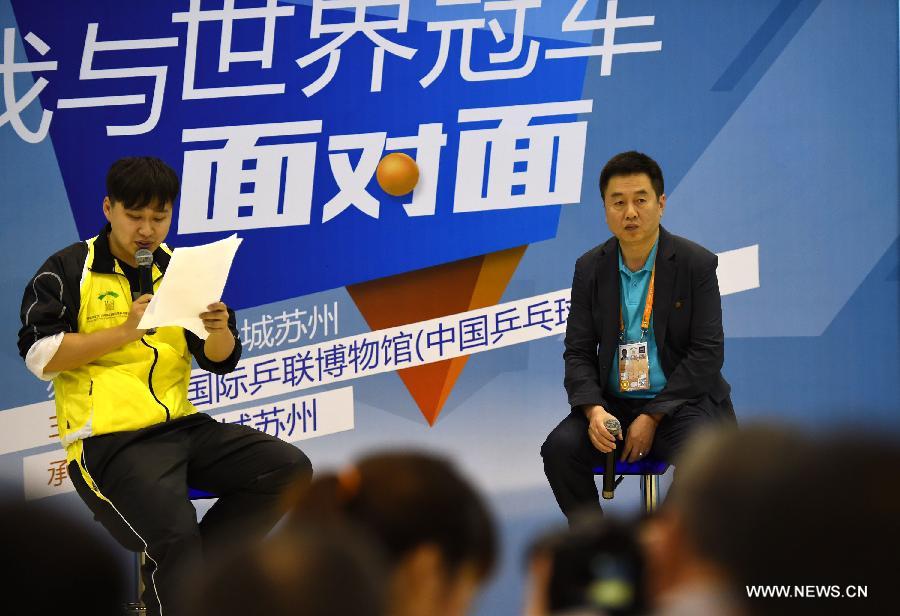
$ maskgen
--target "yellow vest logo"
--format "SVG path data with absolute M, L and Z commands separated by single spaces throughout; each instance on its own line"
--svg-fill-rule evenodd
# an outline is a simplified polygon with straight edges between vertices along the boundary
M 112 291 L 108 291 L 101 293 L 98 297 L 99 300 L 104 302 L 105 312 L 111 312 L 115 310 L 115 301 L 119 296 L 116 292 Z

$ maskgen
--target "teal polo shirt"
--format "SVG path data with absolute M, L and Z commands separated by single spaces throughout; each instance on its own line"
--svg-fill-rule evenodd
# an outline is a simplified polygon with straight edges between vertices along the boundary
M 619 250 L 620 302 L 625 330 L 625 342 L 629 343 L 641 341 L 641 325 L 651 274 L 656 257 L 658 245 L 658 239 L 642 268 L 633 272 L 626 266 Z M 650 386 L 649 390 L 633 392 L 621 392 L 619 384 L 618 364 L 618 352 L 614 353 L 609 376 L 609 390 L 617 397 L 645 399 L 654 397 L 665 387 L 666 378 L 659 361 L 657 345 L 654 334 L 654 315 L 651 314 L 649 330 L 643 339 L 648 345 L 648 351 Z

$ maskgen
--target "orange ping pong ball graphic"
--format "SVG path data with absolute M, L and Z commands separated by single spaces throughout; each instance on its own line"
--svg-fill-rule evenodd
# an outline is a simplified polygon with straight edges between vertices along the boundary
M 377 182 L 385 192 L 393 196 L 401 196 L 410 193 L 415 187 L 419 178 L 419 171 L 415 160 L 406 154 L 396 152 L 385 155 L 377 166 L 376 173 Z

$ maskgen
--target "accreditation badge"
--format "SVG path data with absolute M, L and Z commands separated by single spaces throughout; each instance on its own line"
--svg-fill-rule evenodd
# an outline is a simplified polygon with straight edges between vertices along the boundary
M 649 379 L 648 343 L 644 342 L 620 344 L 618 348 L 619 383 L 621 392 L 644 391 L 649 390 L 650 386 Z

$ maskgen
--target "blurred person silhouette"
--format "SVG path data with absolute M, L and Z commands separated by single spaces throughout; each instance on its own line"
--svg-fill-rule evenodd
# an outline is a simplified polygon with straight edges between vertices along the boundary
M 731 558 L 723 558 L 724 554 L 744 550 L 752 539 L 742 536 L 741 525 L 734 515 L 747 499 L 759 498 L 758 488 L 754 488 L 749 477 L 759 464 L 759 476 L 776 472 L 778 464 L 776 453 L 781 446 L 796 452 L 799 444 L 794 438 L 776 431 L 759 434 L 756 428 L 750 428 L 741 435 L 733 431 L 705 432 L 697 435 L 686 448 L 677 467 L 678 478 L 659 511 L 644 521 L 641 535 L 646 554 L 649 594 L 657 616 L 706 615 L 737 616 L 743 614 L 736 582 L 728 568 Z M 758 438 L 753 455 L 746 457 L 740 446 L 750 443 L 751 438 Z
M 804 436 L 786 428 L 758 425 L 738 431 L 719 431 L 702 435 L 688 449 L 679 468 L 678 482 L 658 515 L 647 522 L 644 534 L 652 594 L 656 597 L 657 614 L 736 614 L 765 615 L 882 613 L 895 567 L 888 564 L 900 551 L 900 501 L 891 490 L 900 461 L 900 445 L 852 431 L 832 436 Z M 785 595 L 766 598 L 749 596 L 764 587 Z
M 484 501 L 474 488 L 448 461 L 430 454 L 411 452 L 386 452 L 366 456 L 342 472 L 321 475 L 297 498 L 297 502 L 287 521 L 288 527 L 322 519 L 346 519 L 372 535 L 384 550 L 390 571 L 388 590 L 388 612 L 393 616 L 461 616 L 468 613 L 479 589 L 492 572 L 496 560 L 497 540 L 493 521 Z
M 787 450 L 777 454 L 783 470 L 767 482 L 759 500 L 749 503 L 741 524 L 757 537 L 755 549 L 748 547 L 739 554 L 723 555 L 737 581 L 748 612 L 754 615 L 783 616 L 798 614 L 835 615 L 884 614 L 895 610 L 893 594 L 900 555 L 900 498 L 896 495 L 897 471 L 900 467 L 900 444 L 887 440 L 886 436 L 849 427 L 841 431 L 815 436 L 799 456 Z M 762 587 L 789 589 L 791 596 L 778 598 L 752 597 L 749 589 Z
M 260 544 L 246 546 L 215 565 L 197 581 L 186 601 L 190 616 L 248 616 L 257 614 L 268 616 L 384 616 L 387 579 L 381 552 L 367 535 L 348 524 L 324 523 L 320 524 L 299 524 L 276 533 Z
M 41 504 L 18 502 L 5 502 L 0 505 L 0 538 L 7 567 L 1 579 L 2 614 L 21 616 L 47 616 L 61 614 L 96 616 L 120 616 L 127 593 L 127 570 L 122 568 L 108 539 L 93 532 L 91 528 Z
M 571 527 L 548 532 L 533 541 L 527 553 L 528 580 L 525 616 L 621 616 L 643 614 L 646 607 L 644 583 L 644 565 L 635 525 L 608 517 L 604 518 L 599 512 L 590 511 L 574 516 Z

